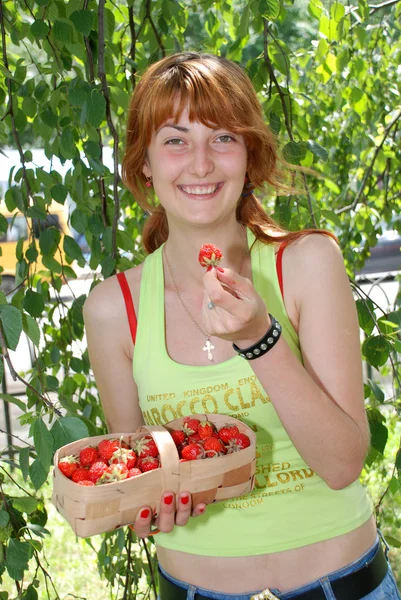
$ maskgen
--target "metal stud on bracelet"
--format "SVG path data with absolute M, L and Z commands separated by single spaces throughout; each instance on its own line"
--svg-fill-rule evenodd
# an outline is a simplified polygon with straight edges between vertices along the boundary
M 266 354 L 278 341 L 281 335 L 282 329 L 280 324 L 269 312 L 269 316 L 271 320 L 271 326 L 264 336 L 255 344 L 245 349 L 239 348 L 236 344 L 232 344 L 233 348 L 239 355 L 241 357 L 247 360 L 252 360 Z

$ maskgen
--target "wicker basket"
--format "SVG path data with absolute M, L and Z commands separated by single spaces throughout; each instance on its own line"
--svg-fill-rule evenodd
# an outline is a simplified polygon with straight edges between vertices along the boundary
M 251 439 L 251 443 L 249 447 L 238 452 L 210 459 L 180 462 L 177 449 L 167 429 L 179 429 L 183 423 L 183 418 L 166 423 L 166 428 L 159 426 L 143 426 L 134 434 L 111 434 L 85 438 L 62 447 L 55 453 L 54 460 L 52 501 L 57 509 L 69 523 L 76 534 L 81 537 L 87 537 L 121 527 L 133 523 L 140 508 L 149 505 L 153 511 L 159 512 L 161 496 L 166 491 L 171 491 L 177 494 L 183 491 L 190 491 L 194 505 L 201 502 L 208 504 L 249 493 L 253 488 L 256 463 L 256 437 L 252 429 L 240 421 L 232 417 L 216 414 L 192 415 L 201 420 L 209 420 L 219 428 L 226 424 L 234 424 Z M 65 456 L 73 454 L 78 455 L 83 448 L 89 445 L 96 445 L 103 439 L 121 438 L 132 447 L 135 440 L 150 433 L 158 447 L 161 461 L 161 467 L 133 478 L 93 487 L 80 486 L 64 476 L 57 467 L 59 460 Z

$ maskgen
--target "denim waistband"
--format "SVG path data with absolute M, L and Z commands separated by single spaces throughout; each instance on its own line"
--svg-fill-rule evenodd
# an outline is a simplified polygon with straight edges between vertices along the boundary
M 259 589 L 240 594 L 233 594 L 218 592 L 201 587 L 191 585 L 182 581 L 176 579 L 168 574 L 159 564 L 159 569 L 164 577 L 176 585 L 192 592 L 191 597 L 196 593 L 208 596 L 214 600 L 249 600 L 250 596 L 261 592 L 262 590 Z M 374 557 L 379 547 L 379 535 L 377 535 L 375 542 L 359 558 L 345 566 L 324 576 L 325 581 L 335 581 L 359 569 Z M 321 585 L 321 578 L 302 586 L 283 592 L 278 589 L 273 588 L 269 588 L 273 594 L 278 595 L 281 600 L 289 600 L 293 598 L 296 600 L 296 596 L 318 587 Z

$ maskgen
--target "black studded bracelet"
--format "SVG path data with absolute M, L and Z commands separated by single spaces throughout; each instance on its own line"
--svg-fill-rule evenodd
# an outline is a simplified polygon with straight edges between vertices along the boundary
M 239 355 L 241 357 L 247 360 L 253 360 L 265 354 L 276 344 L 280 337 L 282 329 L 281 326 L 273 316 L 269 312 L 269 316 L 271 320 L 271 326 L 264 336 L 255 344 L 245 349 L 241 349 L 234 342 L 232 345 L 234 349 Z

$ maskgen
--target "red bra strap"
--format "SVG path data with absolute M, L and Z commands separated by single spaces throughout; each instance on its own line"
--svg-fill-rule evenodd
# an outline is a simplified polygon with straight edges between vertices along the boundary
M 135 345 L 136 338 L 137 322 L 136 315 L 131 293 L 128 284 L 125 273 L 121 272 L 117 274 L 117 278 L 119 282 L 121 288 L 125 303 L 128 320 L 131 333 L 132 339 Z
M 279 249 L 277 253 L 276 262 L 276 267 L 279 284 L 281 292 L 283 299 L 284 299 L 283 279 L 282 272 L 282 260 L 283 252 L 287 244 L 287 242 L 282 242 L 279 247 Z

